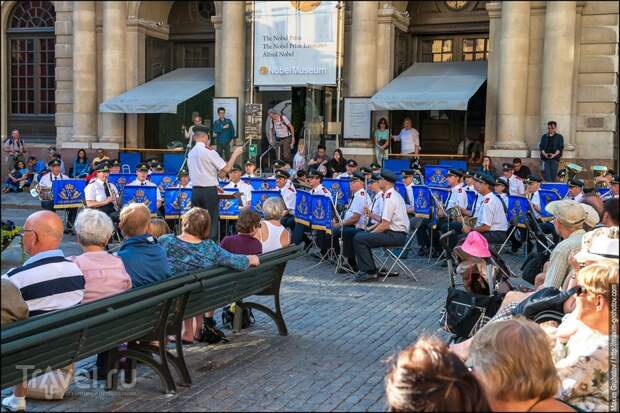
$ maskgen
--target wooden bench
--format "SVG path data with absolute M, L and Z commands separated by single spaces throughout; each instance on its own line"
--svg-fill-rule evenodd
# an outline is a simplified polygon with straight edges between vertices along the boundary
M 161 282 L 82 305 L 14 323 L 2 329 L 1 334 L 0 354 L 2 358 L 1 369 L 1 388 L 5 388 L 52 370 L 60 368 L 93 355 L 109 351 L 109 361 L 113 367 L 108 387 L 117 388 L 119 360 L 125 356 L 131 361 L 130 368 L 133 373 L 125 376 L 126 381 L 134 377 L 136 360 L 150 366 L 159 375 L 164 393 L 175 393 L 176 387 L 169 365 L 170 363 L 180 378 L 179 385 L 191 386 L 191 378 L 184 360 L 181 333 L 183 319 L 235 302 L 241 307 L 247 306 L 263 312 L 273 319 L 281 335 L 287 335 L 286 326 L 282 317 L 279 299 L 279 289 L 286 262 L 300 255 L 302 250 L 295 245 L 283 249 L 261 256 L 261 265 L 245 271 L 234 271 L 222 267 L 195 273 L 184 274 Z M 275 311 L 263 305 L 241 301 L 253 295 L 270 295 L 274 297 Z M 175 354 L 166 349 L 165 345 L 155 346 L 150 343 L 155 340 L 165 344 L 168 334 L 176 337 Z M 241 311 L 236 313 L 234 325 L 237 332 L 241 322 Z M 30 366 L 26 372 L 17 366 Z M 128 343 L 126 349 L 117 348 L 124 343 Z

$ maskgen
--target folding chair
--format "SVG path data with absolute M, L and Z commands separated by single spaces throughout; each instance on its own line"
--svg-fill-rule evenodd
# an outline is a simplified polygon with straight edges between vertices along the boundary
M 415 238 L 416 233 L 419 229 L 421 221 L 420 221 L 413 232 L 408 236 L 404 245 L 398 254 L 394 253 L 388 246 L 383 248 L 385 258 L 382 263 L 378 271 L 379 272 L 383 270 L 386 266 L 389 260 L 392 259 L 393 263 L 387 272 L 382 281 L 384 282 L 397 265 L 401 270 L 412 278 L 416 281 L 419 281 L 412 270 L 406 266 L 401 257 L 404 253 L 408 249 Z

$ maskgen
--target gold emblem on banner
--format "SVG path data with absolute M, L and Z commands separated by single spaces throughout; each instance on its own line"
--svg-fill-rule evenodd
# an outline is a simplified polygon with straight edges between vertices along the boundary
M 316 206 L 316 208 L 313 212 L 314 217 L 319 220 L 321 220 L 325 218 L 325 211 L 321 202 L 318 202 Z
M 321 5 L 321 1 L 291 1 L 291 7 L 299 11 L 304 12 L 309 12 L 314 10 Z
M 307 198 L 305 197 L 301 197 L 300 201 L 297 205 L 296 208 L 299 214 L 304 215 L 304 216 L 308 214 L 308 207 Z
M 66 184 L 65 184 L 59 193 L 59 197 L 64 201 L 68 201 L 79 200 L 81 197 L 81 193 L 77 190 L 76 190 L 74 185 L 70 183 Z

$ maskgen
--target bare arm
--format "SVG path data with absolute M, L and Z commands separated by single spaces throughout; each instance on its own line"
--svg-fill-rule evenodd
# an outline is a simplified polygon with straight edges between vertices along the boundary
M 231 156 L 231 157 L 226 164 L 219 172 L 223 172 L 228 173 L 232 167 L 235 163 L 237 158 L 241 155 L 243 151 L 243 147 L 237 147 L 233 152 Z
M 380 223 L 372 230 L 372 232 L 377 233 L 382 233 L 388 230 L 389 229 L 390 221 L 389 221 L 382 219 Z

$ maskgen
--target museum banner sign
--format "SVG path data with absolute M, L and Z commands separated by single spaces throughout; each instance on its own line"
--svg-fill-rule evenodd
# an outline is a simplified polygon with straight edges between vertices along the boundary
M 337 1 L 255 1 L 254 66 L 254 85 L 259 86 L 290 86 L 311 84 L 316 85 L 336 85 L 338 14 Z

